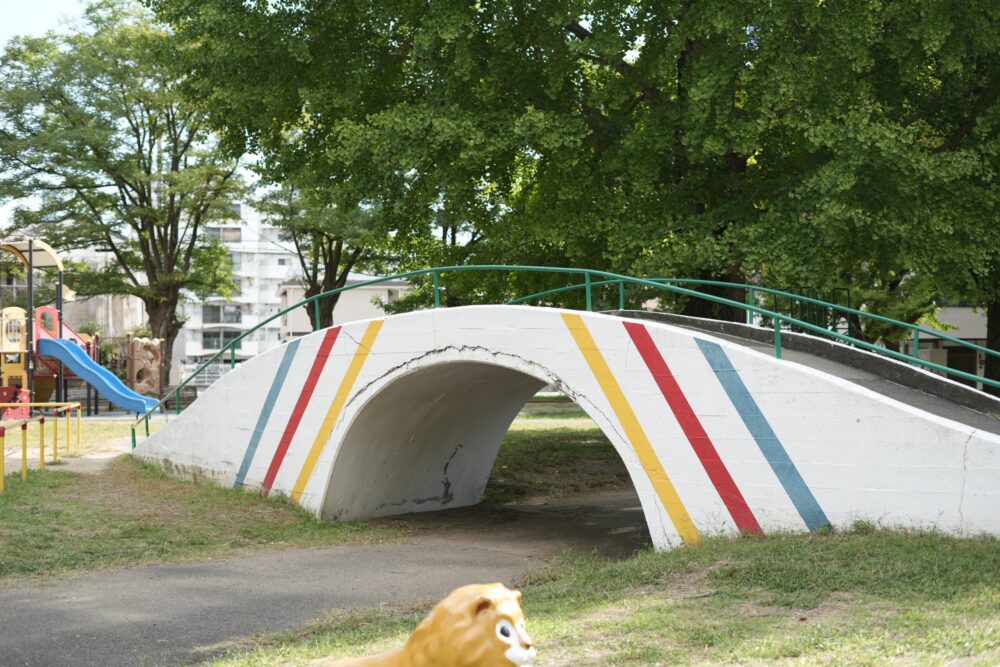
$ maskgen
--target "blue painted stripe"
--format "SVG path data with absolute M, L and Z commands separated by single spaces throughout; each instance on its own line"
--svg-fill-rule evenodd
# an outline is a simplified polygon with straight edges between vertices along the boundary
M 808 528 L 813 531 L 828 525 L 829 521 L 770 425 L 721 346 L 712 342 L 696 339 L 697 344 L 749 431 Z
M 275 376 L 273 380 L 267 396 L 235 480 L 234 487 L 243 487 L 244 481 L 264 431 L 266 424 L 269 419 L 278 396 L 283 385 L 301 339 L 295 339 L 287 345 Z

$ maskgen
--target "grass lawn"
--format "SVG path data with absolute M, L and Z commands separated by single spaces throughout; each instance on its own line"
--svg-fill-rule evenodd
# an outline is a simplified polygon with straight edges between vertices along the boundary
M 565 556 L 521 582 L 529 627 L 539 648 L 538 666 L 711 664 L 900 665 L 1000 665 L 1000 541 L 990 538 L 959 540 L 932 533 L 882 532 L 860 523 L 851 532 L 710 539 L 700 546 L 661 553 L 643 552 L 621 561 Z M 178 481 L 126 457 L 114 461 L 105 473 L 86 475 L 58 471 L 32 472 L 26 485 L 9 475 L 7 493 L 0 497 L 0 584 L 27 576 L 118 565 L 224 555 L 272 545 L 305 546 L 395 538 L 401 528 L 318 522 L 283 499 L 261 499 L 255 494 Z M 487 499 L 496 503 L 629 485 L 616 453 L 593 424 L 576 413 L 517 419 L 506 439 L 487 489 Z M 216 665 L 304 665 L 323 657 L 369 654 L 402 643 L 434 601 L 365 611 L 335 610 L 315 624 L 295 631 L 238 641 Z
M 618 562 L 594 557 L 566 557 L 521 582 L 530 629 L 540 651 L 536 666 L 738 664 L 873 665 L 971 665 L 1000 665 L 1000 541 L 990 538 L 959 540 L 931 533 L 877 531 L 862 523 L 847 533 L 708 539 L 702 546 L 659 553 L 648 551 Z M 598 429 L 584 417 L 562 414 L 533 415 L 516 420 L 497 459 L 486 493 L 488 501 L 508 502 L 539 495 L 560 495 L 630 484 L 621 461 Z M 260 636 L 233 645 L 228 656 L 211 664 L 218 666 L 305 665 L 323 657 L 367 655 L 400 645 L 435 601 L 363 611 L 333 610 L 328 617 L 297 631 Z
M 522 583 L 528 627 L 540 651 L 536 666 L 736 664 L 855 665 L 1000 665 L 1000 542 L 990 538 L 958 540 L 935 534 L 874 531 L 862 524 L 849 533 L 707 540 L 702 546 L 661 553 L 645 552 L 617 563 L 596 558 L 565 558 Z M 254 638 L 212 664 L 229 666 L 309 664 L 321 656 L 365 655 L 401 644 L 431 605 L 392 607 L 362 612 L 339 611 L 300 631 Z
M 601 431 L 587 418 L 549 418 L 519 419 L 512 426 L 497 457 L 484 497 L 487 502 L 512 502 L 526 497 L 539 496 L 563 496 L 592 490 L 614 488 L 628 488 L 631 484 L 627 471 L 620 458 Z
M 0 580 L 104 567 L 222 555 L 267 545 L 306 546 L 389 539 L 398 535 L 401 528 L 360 523 L 332 524 L 317 520 L 281 498 L 261 499 L 257 494 L 171 479 L 156 468 L 125 457 L 113 461 L 106 472 L 86 475 L 62 471 L 55 465 L 44 471 L 30 471 L 28 481 L 22 484 L 17 469 L 9 467 L 5 493 L 0 496 Z M 619 459 L 592 422 L 578 419 L 524 421 L 511 429 L 496 465 L 497 472 L 487 491 L 487 499 L 497 502 L 544 494 L 557 495 L 629 483 Z M 129 437 L 129 422 L 91 422 L 83 421 L 85 452 L 103 451 L 111 440 Z M 29 431 L 29 457 L 37 458 L 37 431 Z M 51 459 L 49 430 L 46 430 L 46 458 Z M 163 424 L 151 421 L 151 430 Z
M 360 523 L 335 524 L 318 521 L 289 502 L 277 498 L 264 500 L 254 493 L 180 481 L 166 476 L 159 468 L 147 466 L 126 456 L 113 460 L 106 471 L 98 474 L 69 473 L 51 467 L 45 471 L 30 471 L 27 482 L 22 482 L 19 475 L 8 475 L 6 492 L 0 498 L 0 582 L 27 575 L 47 575 L 73 570 L 231 554 L 239 550 L 267 545 L 307 546 L 381 539 L 397 534 L 385 528 L 370 528 Z

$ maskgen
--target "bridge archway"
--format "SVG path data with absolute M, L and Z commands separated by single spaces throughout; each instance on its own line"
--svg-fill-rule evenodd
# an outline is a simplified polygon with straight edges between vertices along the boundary
M 442 510 L 480 503 L 500 447 L 515 417 L 536 392 L 550 383 L 561 388 L 599 425 L 596 408 L 578 395 L 550 370 L 507 355 L 490 354 L 485 361 L 482 354 L 466 352 L 461 359 L 432 358 L 382 377 L 375 387 L 358 396 L 353 421 L 330 439 L 340 441 L 329 475 L 329 482 L 322 506 L 323 517 L 340 520 Z M 641 484 L 646 475 L 635 476 L 635 456 L 614 429 L 601 428 L 627 467 L 633 485 Z

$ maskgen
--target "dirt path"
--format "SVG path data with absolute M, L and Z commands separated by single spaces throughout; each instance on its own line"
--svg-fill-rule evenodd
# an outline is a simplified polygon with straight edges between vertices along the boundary
M 51 464 L 51 450 L 47 441 L 46 446 L 46 469 L 93 474 L 105 472 L 113 459 L 131 450 L 131 437 L 123 437 L 110 441 L 79 456 L 63 456 L 60 451 L 56 464 Z M 13 448 L 8 444 L 4 452 L 4 461 L 6 473 L 10 474 L 21 469 L 21 447 Z M 39 457 L 37 442 L 32 442 L 28 448 L 27 458 L 28 468 L 33 470 L 39 467 Z
M 220 643 L 250 634 L 299 627 L 330 609 L 438 599 L 455 587 L 472 582 L 500 581 L 512 585 L 528 570 L 540 568 L 550 556 L 569 550 L 588 553 L 595 549 L 612 555 L 628 553 L 648 544 L 642 513 L 634 491 L 617 491 L 564 499 L 544 504 L 462 509 L 384 521 L 403 521 L 421 530 L 402 541 L 373 545 L 277 550 L 231 559 L 140 567 L 89 574 L 43 584 L 22 584 L 4 588 L 0 612 L 0 663 L 7 665 L 186 665 L 212 655 Z

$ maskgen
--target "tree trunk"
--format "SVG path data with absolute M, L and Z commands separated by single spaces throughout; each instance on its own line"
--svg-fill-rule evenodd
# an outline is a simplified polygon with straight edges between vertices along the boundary
M 693 317 L 738 322 L 746 322 L 746 311 L 736 307 L 699 298 L 690 297 L 682 310 L 681 314 Z M 696 286 L 690 285 L 680 285 L 683 287 L 738 302 L 745 302 L 747 297 L 746 291 L 740 288 L 709 285 Z M 734 282 L 729 276 L 713 276 L 704 272 L 699 278 Z
M 330 327 L 333 323 L 333 313 L 341 294 L 339 293 L 330 296 L 319 298 L 319 323 L 316 322 L 316 308 L 314 303 L 310 303 L 305 306 L 313 331 Z M 309 298 L 326 290 L 320 286 L 307 288 L 304 294 L 305 298 Z
M 991 302 L 987 306 L 987 330 L 986 347 L 992 350 L 1000 351 L 1000 300 Z M 988 379 L 1000 381 L 1000 358 L 987 354 L 985 361 L 985 367 L 984 376 Z M 984 387 L 985 391 L 1000 398 L 1000 388 Z
M 163 370 L 169 377 L 172 361 L 172 353 L 175 340 L 183 324 L 177 317 L 178 295 L 174 295 L 164 300 L 145 300 L 145 307 L 149 323 L 149 327 L 153 337 L 164 340 L 163 357 Z M 167 382 L 162 383 L 166 387 Z

